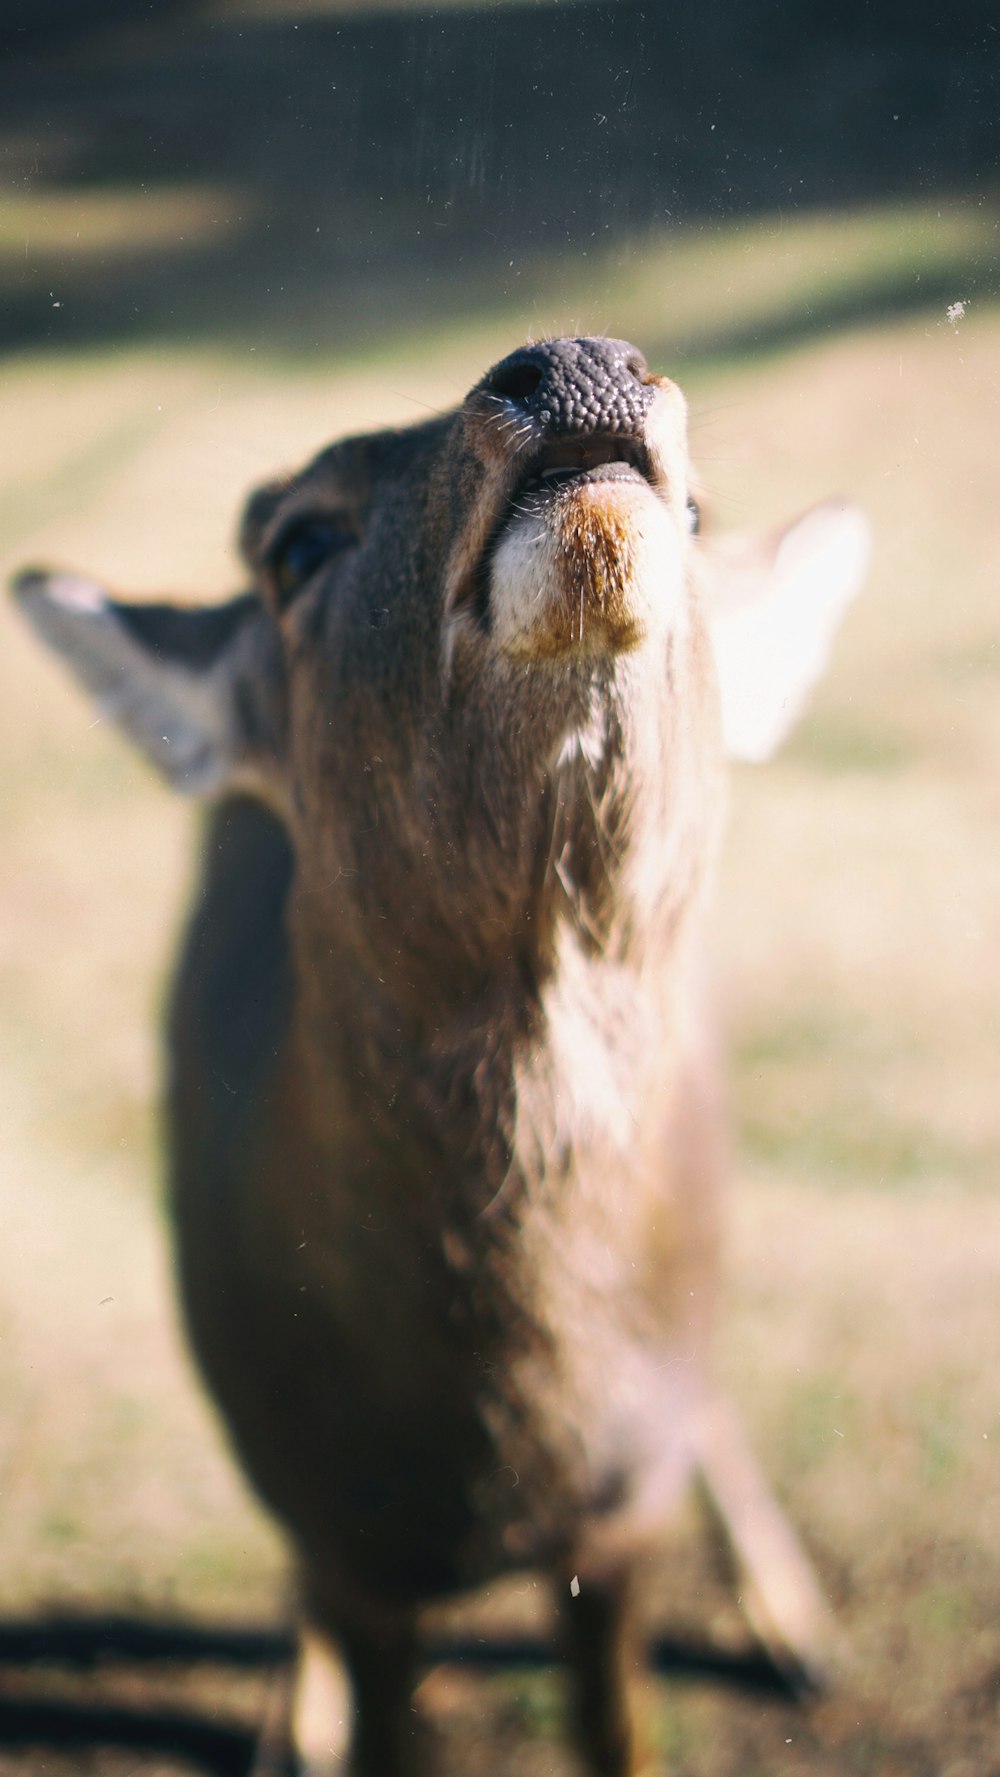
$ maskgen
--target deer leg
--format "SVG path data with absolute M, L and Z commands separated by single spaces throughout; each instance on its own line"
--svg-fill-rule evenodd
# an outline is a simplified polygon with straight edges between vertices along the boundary
M 425 1777 L 430 1763 L 426 1727 L 418 1715 L 414 1694 L 418 1673 L 418 1650 L 415 1621 L 407 1618 L 391 1625 L 341 1624 L 339 1638 L 350 1676 L 354 1705 L 349 1767 L 351 1777 Z
M 387 1625 L 351 1620 L 318 1606 L 314 1595 L 309 1600 L 310 1612 L 300 1636 L 291 1708 L 291 1729 L 286 1744 L 294 1750 L 289 1766 L 263 1762 L 258 1777 L 282 1777 L 293 1768 L 299 1777 L 426 1777 L 427 1763 L 424 1733 L 413 1703 L 417 1664 L 416 1626 L 409 1618 Z
M 346 1777 L 352 1709 L 349 1679 L 334 1645 L 325 1634 L 306 1621 L 300 1628 L 294 1663 L 279 1669 L 268 1686 L 257 1740 L 247 1777 Z
M 810 1562 L 774 1496 L 747 1441 L 737 1416 L 727 1402 L 717 1397 L 708 1402 L 698 1418 L 697 1459 L 702 1495 L 721 1536 L 741 1590 L 740 1603 L 756 1636 L 795 1689 L 820 1689 L 839 1654 L 838 1635 Z
M 291 1740 L 294 1750 L 296 1771 L 303 1777 L 345 1777 L 349 1769 L 349 1751 L 353 1719 L 353 1702 L 351 1684 L 337 1645 L 319 1628 L 307 1621 L 300 1634 L 291 1707 Z
M 588 1770 L 598 1777 L 637 1777 L 652 1770 L 647 1724 L 650 1681 L 643 1647 L 634 1624 L 628 1577 L 622 1574 L 596 1581 L 584 1578 L 575 1596 L 567 1585 L 559 1601 L 559 1625 L 571 1685 L 571 1719 L 575 1738 Z

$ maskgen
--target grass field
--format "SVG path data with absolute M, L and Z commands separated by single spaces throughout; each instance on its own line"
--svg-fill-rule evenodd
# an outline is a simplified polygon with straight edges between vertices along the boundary
M 781 1494 L 814 1553 L 854 1655 L 838 1692 L 806 1711 L 687 1684 L 664 1691 L 663 1742 L 684 1777 L 994 1777 L 1000 1770 L 1000 1413 L 997 1400 L 1000 1173 L 1000 509 L 995 468 L 1000 404 L 1000 307 L 989 304 L 997 220 L 987 206 L 925 205 L 847 215 L 791 217 L 636 241 L 628 252 L 536 270 L 533 288 L 471 303 L 465 323 L 393 333 L 368 360 L 262 355 L 197 346 L 17 357 L 6 369 L 3 569 L 34 560 L 77 565 L 130 592 L 215 596 L 235 586 L 232 525 L 246 487 L 347 428 L 401 422 L 454 402 L 487 365 L 529 333 L 605 330 L 633 338 L 689 392 L 695 450 L 719 529 L 769 522 L 835 490 L 860 499 L 876 528 L 876 563 L 807 722 L 773 766 L 738 772 L 716 919 L 740 1159 L 733 1195 L 730 1292 L 719 1353 Z M 0 1279 L 0 1557 L 7 1614 L 64 1604 L 234 1620 L 282 1617 L 285 1587 L 281 1548 L 237 1479 L 188 1366 L 171 1309 L 157 1137 L 158 1004 L 192 872 L 196 820 L 126 751 L 6 610 L 0 612 L 3 777 L 0 983 L 4 1262 Z M 550 1678 L 440 1687 L 457 1770 L 563 1773 Z M 664 1607 L 672 1623 L 731 1636 L 732 1606 L 686 1525 Z M 59 252 L 73 218 L 39 208 L 28 221 Z M 128 192 L 103 207 L 107 247 L 130 230 Z M 101 1773 L 153 1768 L 107 1755 Z

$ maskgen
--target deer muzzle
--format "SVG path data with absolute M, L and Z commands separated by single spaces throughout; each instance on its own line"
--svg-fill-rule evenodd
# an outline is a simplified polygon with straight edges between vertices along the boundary
M 479 496 L 468 527 L 459 570 L 452 575 L 451 608 L 480 622 L 507 656 L 543 660 L 575 659 L 626 652 L 667 631 L 678 606 L 686 546 L 686 453 L 683 399 L 673 383 L 651 376 L 640 353 L 625 342 L 603 339 L 561 339 L 523 348 L 498 364 L 471 393 L 463 411 L 467 441 L 483 468 Z

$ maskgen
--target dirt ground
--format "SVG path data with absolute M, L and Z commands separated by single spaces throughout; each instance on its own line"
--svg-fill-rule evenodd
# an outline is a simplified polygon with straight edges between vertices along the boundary
M 875 565 L 807 719 L 778 761 L 734 773 L 730 830 L 715 915 L 720 982 L 730 1036 L 736 1146 L 728 1295 L 718 1357 L 784 1502 L 813 1553 L 850 1650 L 836 1689 L 811 1705 L 695 1676 L 656 1680 L 664 1763 L 686 1777 L 988 1777 L 1000 1775 L 1000 1325 L 1000 847 L 1000 514 L 995 471 L 1000 392 L 995 202 L 981 195 L 784 213 L 638 235 L 534 266 L 530 289 L 498 287 L 365 341 L 270 352 L 219 337 L 37 342 L 6 362 L 0 510 L 3 573 L 30 560 L 74 564 L 134 593 L 216 597 L 236 586 L 232 526 L 246 488 L 346 429 L 405 421 L 453 403 L 489 364 L 530 333 L 604 331 L 633 338 L 686 388 L 711 523 L 722 530 L 770 523 L 835 490 L 859 499 L 876 530 Z M 174 1316 L 159 1186 L 158 1019 L 166 970 L 191 880 L 198 817 L 152 779 L 5 609 L 1 610 L 0 1212 L 4 1234 L 0 1287 L 0 1773 L 243 1771 L 289 1615 L 285 1564 L 277 1537 L 242 1485 L 187 1360 Z M 572 1768 L 561 1741 L 555 1671 L 446 1669 L 426 1689 L 454 1773 L 559 1777 Z M 148 196 L 124 184 L 20 196 L 0 244 L 0 278 L 15 279 L 26 228 L 35 265 L 58 267 L 82 228 L 113 267 L 141 236 L 212 229 L 204 191 Z M 693 1511 L 650 1582 L 660 1629 L 690 1643 L 741 1648 L 742 1627 Z M 91 1637 L 95 1664 L 24 1635 L 71 1612 Z M 111 1617 L 204 1634 L 172 1653 L 109 1634 Z M 538 1592 L 520 1587 L 493 1606 L 505 1626 L 535 1619 Z M 238 1631 L 280 1636 L 239 1651 Z

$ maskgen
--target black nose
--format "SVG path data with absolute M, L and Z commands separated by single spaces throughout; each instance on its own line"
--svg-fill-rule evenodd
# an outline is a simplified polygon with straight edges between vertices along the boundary
M 599 432 L 633 433 L 640 428 L 652 396 L 646 361 L 640 352 L 626 341 L 596 338 L 562 338 L 522 348 L 502 361 L 484 378 L 483 389 L 512 403 L 550 436 Z

